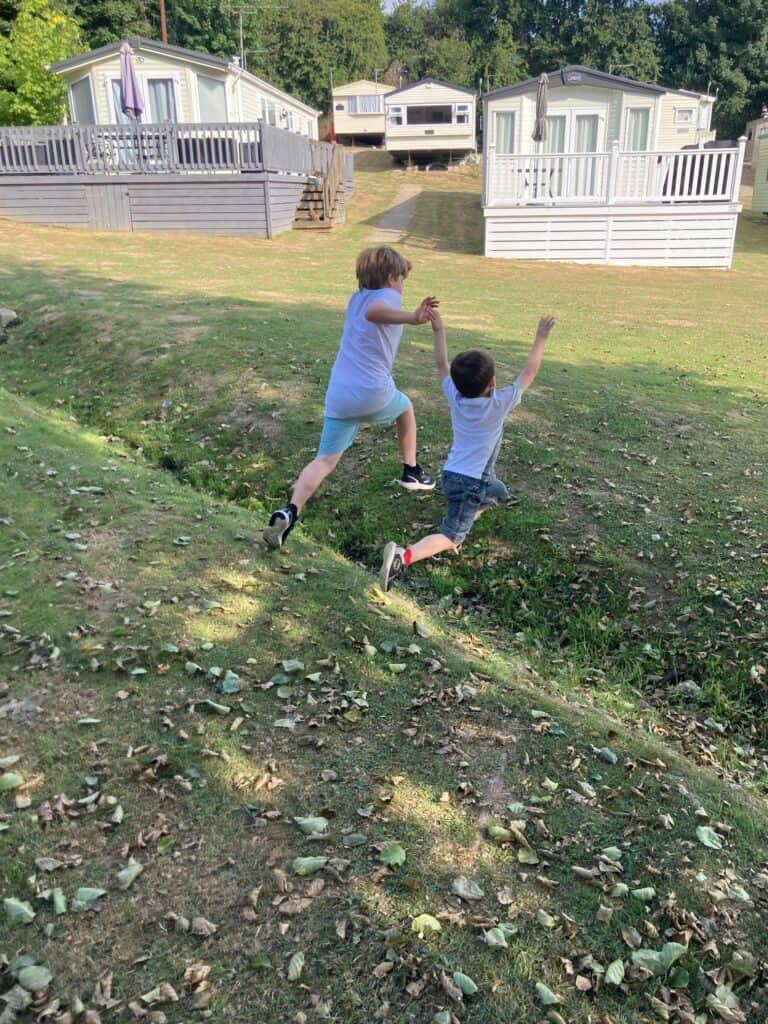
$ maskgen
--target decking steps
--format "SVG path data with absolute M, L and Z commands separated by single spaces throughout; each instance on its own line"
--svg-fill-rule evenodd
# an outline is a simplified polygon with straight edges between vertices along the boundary
M 294 229 L 315 229 L 326 230 L 345 222 L 345 189 L 343 183 L 338 186 L 331 218 L 324 217 L 323 185 L 309 184 L 305 187 L 298 205 L 294 219 Z

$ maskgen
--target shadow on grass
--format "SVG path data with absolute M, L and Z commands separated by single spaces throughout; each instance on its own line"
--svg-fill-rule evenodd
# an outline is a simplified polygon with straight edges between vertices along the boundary
M 536 388 L 510 423 L 497 471 L 522 503 L 513 516 L 493 513 L 479 523 L 466 550 L 478 560 L 444 561 L 415 571 L 412 585 L 423 600 L 438 602 L 457 590 L 464 596 L 450 604 L 458 620 L 492 625 L 509 638 L 521 631 L 542 657 L 574 659 L 576 679 L 594 670 L 631 675 L 632 686 L 649 676 L 677 680 L 683 670 L 715 688 L 706 698 L 716 710 L 732 712 L 755 691 L 748 680 L 752 640 L 735 640 L 726 607 L 719 612 L 724 644 L 712 646 L 713 624 L 702 608 L 697 579 L 708 572 L 720 573 L 732 597 L 750 602 L 742 609 L 744 634 L 756 636 L 759 561 L 742 552 L 724 561 L 716 552 L 735 543 L 734 530 L 756 528 L 761 512 L 757 495 L 744 486 L 755 468 L 754 438 L 765 432 L 765 407 L 745 387 L 713 389 L 705 372 L 649 363 L 628 345 L 621 360 L 610 365 L 582 359 L 577 365 L 548 356 Z M 340 326 L 336 312 L 298 301 L 294 305 L 166 293 L 122 280 L 112 298 L 96 275 L 19 266 L 15 286 L 22 294 L 45 295 L 47 313 L 39 319 L 28 314 L 4 350 L 3 375 L 7 383 L 52 408 L 62 404 L 102 431 L 117 434 L 188 484 L 258 511 L 285 500 L 290 481 L 313 455 L 322 420 L 322 397 Z M 409 540 L 439 523 L 443 509 L 438 494 L 410 502 L 388 488 L 397 466 L 396 447 L 381 448 L 382 431 L 363 431 L 355 452 L 325 486 L 305 517 L 309 534 L 374 568 L 383 539 Z M 396 373 L 416 402 L 426 462 L 437 469 L 450 443 L 449 420 L 432 373 L 427 329 L 417 344 L 403 345 Z M 502 383 L 511 380 L 527 354 L 527 340 L 492 346 Z M 449 326 L 450 350 L 489 346 L 478 330 L 454 329 Z M 656 662 L 642 654 L 646 630 L 660 631 Z M 727 504 L 736 494 L 743 510 L 735 520 Z M 654 532 L 669 545 L 652 550 Z
M 279 556 L 265 556 L 237 540 L 248 522 L 243 510 L 220 508 L 101 439 L 86 438 L 60 415 L 2 395 L 5 474 L 0 482 L 4 507 L 25 494 L 24 517 L 3 538 L 15 551 L 20 530 L 27 550 L 17 562 L 22 625 L 36 605 L 53 606 L 61 642 L 58 708 L 41 726 L 46 735 L 23 746 L 26 768 L 46 773 L 39 799 L 60 791 L 59 763 L 66 765 L 68 787 L 88 769 L 129 808 L 128 829 L 104 829 L 97 813 L 55 823 L 43 833 L 30 815 L 15 815 L 10 838 L 27 869 L 12 876 L 14 886 L 60 835 L 87 857 L 63 885 L 102 884 L 111 890 L 101 915 L 65 917 L 56 943 L 33 931 L 24 939 L 71 986 L 113 969 L 117 995 L 127 999 L 167 979 L 176 985 L 189 960 L 212 962 L 222 1004 L 242 1021 L 279 1022 L 309 1007 L 309 993 L 333 1000 L 333 1011 L 363 1021 L 386 1003 L 406 1020 L 447 1006 L 439 972 L 464 971 L 481 986 L 471 1018 L 481 1024 L 497 1021 L 501 1012 L 534 1019 L 534 981 L 568 988 L 563 1002 L 574 1024 L 587 1024 L 595 1006 L 572 991 L 559 965 L 572 947 L 573 934 L 534 932 L 535 913 L 544 905 L 582 930 L 589 952 L 605 963 L 624 954 L 618 925 L 638 927 L 648 917 L 644 903 L 616 906 L 614 926 L 594 935 L 595 890 L 572 882 L 569 856 L 592 859 L 622 833 L 632 836 L 624 855 L 626 876 L 648 881 L 646 865 L 659 854 L 658 833 L 647 825 L 648 807 L 663 806 L 681 820 L 661 873 L 680 906 L 697 911 L 695 875 L 707 853 L 683 849 L 691 810 L 662 774 L 598 762 L 592 748 L 608 742 L 634 757 L 656 753 L 620 726 L 563 706 L 548 711 L 574 732 L 572 740 L 536 729 L 530 706 L 550 706 L 543 693 L 514 684 L 518 667 L 491 654 L 446 647 L 442 640 L 413 636 L 414 607 L 404 600 L 371 603 L 357 571 L 326 549 L 301 541 Z M 539 866 L 523 873 L 515 848 L 490 844 L 483 825 L 530 812 L 507 807 L 509 801 L 531 807 L 547 802 L 545 833 L 538 832 Z M 125 604 L 107 610 L 97 625 L 83 606 L 107 567 Z M 217 923 L 218 935 L 205 941 L 174 932 L 167 913 L 203 915 Z M 502 958 L 481 941 L 493 919 L 515 917 L 519 932 Z M 99 720 L 92 744 L 72 717 L 72 701 L 87 686 Z M 411 917 L 423 913 L 447 913 L 439 943 L 422 944 L 411 931 Z M 130 849 L 147 868 L 131 893 L 116 893 L 113 878 Z M 292 873 L 294 856 L 327 856 L 320 888 Z M 486 894 L 470 907 L 448 894 L 459 873 L 479 882 Z M 303 838 L 292 818 L 319 814 L 330 822 L 329 837 Z M 599 786 L 601 802 L 573 804 L 564 795 L 583 776 Z M 390 872 L 380 863 L 380 844 L 398 840 L 406 852 L 405 865 Z M 289 956 L 306 954 L 302 985 L 280 984 Z M 237 671 L 243 687 L 239 694 L 223 695 L 213 665 Z M 696 794 L 717 814 L 717 782 L 700 778 Z M 233 715 L 204 716 L 199 703 L 206 698 L 233 706 Z M 284 658 L 302 658 L 303 668 L 269 684 Z M 87 548 L 73 552 L 64 524 L 85 535 Z M 622 1007 L 645 1006 L 642 989 L 620 997 Z M 14 696 L 38 680 L 12 678 Z M 174 840 L 173 856 L 157 849 L 166 834 Z M 273 968 L 255 967 L 255 954 L 271 957 Z M 405 671 L 391 672 L 391 657 L 404 658 Z M 87 666 L 99 643 L 100 670 Z M 583 754 L 583 765 L 574 768 L 573 742 Z M 602 991 L 601 1002 L 613 1009 L 615 995 Z M 287 898 L 307 901 L 288 912 Z M 383 961 L 393 969 L 373 974 Z

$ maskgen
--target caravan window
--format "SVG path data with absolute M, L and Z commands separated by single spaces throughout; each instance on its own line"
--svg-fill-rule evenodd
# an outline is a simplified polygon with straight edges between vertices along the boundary
M 348 113 L 353 114 L 379 114 L 382 110 L 382 97 L 378 95 L 361 95 L 357 96 L 349 96 L 347 101 L 348 105 Z
M 643 151 L 648 149 L 648 143 L 650 116 L 650 109 L 646 107 L 628 108 L 627 115 L 625 137 L 625 150 L 630 151 Z
M 495 116 L 495 143 L 497 155 L 506 155 L 513 154 L 515 150 L 516 115 L 514 111 L 498 111 Z
M 224 81 L 200 74 L 197 77 L 200 117 L 201 121 L 206 122 L 221 123 L 227 121 L 226 90 Z
M 675 108 L 675 117 L 674 119 L 676 124 L 686 124 L 694 122 L 694 108 Z
M 403 110 L 402 106 L 393 106 L 389 108 L 389 124 L 395 126 L 403 126 Z
M 470 104 L 456 104 L 454 108 L 454 123 L 459 124 L 464 124 L 468 125 L 470 122 Z
M 453 109 L 451 105 L 442 105 L 440 106 L 413 106 L 407 107 L 407 124 L 412 125 L 451 124 L 453 119 Z
M 96 124 L 96 119 L 89 75 L 70 85 L 70 102 L 72 118 L 74 122 L 81 124 Z
M 157 124 L 165 122 L 176 123 L 178 119 L 177 114 L 174 80 L 170 78 L 148 78 L 147 85 L 149 121 Z

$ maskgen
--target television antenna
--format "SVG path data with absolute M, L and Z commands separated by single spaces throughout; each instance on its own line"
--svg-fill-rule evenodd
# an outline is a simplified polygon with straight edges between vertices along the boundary
M 237 3 L 230 0 L 222 0 L 221 8 L 225 14 L 237 16 L 238 24 L 240 67 L 247 71 L 247 53 L 253 53 L 266 52 L 262 50 L 246 49 L 244 41 L 244 16 L 257 14 L 266 10 L 276 9 L 278 5 L 272 0 L 249 0 L 249 2 Z

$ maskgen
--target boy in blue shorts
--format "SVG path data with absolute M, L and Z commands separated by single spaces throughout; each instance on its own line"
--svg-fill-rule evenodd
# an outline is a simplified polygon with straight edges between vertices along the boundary
M 404 468 L 397 484 L 410 491 L 434 490 L 436 480 L 419 466 L 416 457 L 416 423 L 412 404 L 406 395 L 396 389 L 392 376 L 392 368 L 405 324 L 418 325 L 429 322 L 429 312 L 438 304 L 434 296 L 425 297 L 413 313 L 402 309 L 402 288 L 412 264 L 387 246 L 365 250 L 358 258 L 356 268 L 359 289 L 349 300 L 338 354 L 332 369 L 325 399 L 325 417 L 317 455 L 302 471 L 295 484 L 288 504 L 272 513 L 262 537 L 271 548 L 281 548 L 293 527 L 304 505 L 339 462 L 344 452 L 352 443 L 361 422 L 395 424 Z
M 520 374 L 511 386 L 497 390 L 494 361 L 488 353 L 474 349 L 459 353 L 449 365 L 443 323 L 437 309 L 429 309 L 428 315 L 433 327 L 434 352 L 443 392 L 448 402 L 453 430 L 453 443 L 442 472 L 442 485 L 448 508 L 438 532 L 404 548 L 391 541 L 385 546 L 379 578 L 382 589 L 388 591 L 392 583 L 410 564 L 445 551 L 457 552 L 476 519 L 485 511 L 507 500 L 509 496 L 506 486 L 495 477 L 495 463 L 500 448 L 506 415 L 520 403 L 523 394 L 537 376 L 545 344 L 555 324 L 554 317 L 546 316 L 540 319 L 532 348 Z

